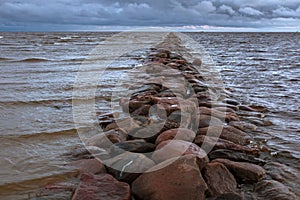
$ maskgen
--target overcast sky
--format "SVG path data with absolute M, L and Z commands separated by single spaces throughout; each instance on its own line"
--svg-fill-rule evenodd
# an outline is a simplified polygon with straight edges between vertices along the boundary
M 177 30 L 212 30 L 253 31 L 257 30 L 268 31 L 295 31 L 300 30 L 300 0 L 214 0 L 210 1 L 192 0 L 142 0 L 138 1 L 130 0 L 121 0 L 117 1 L 113 0 L 0 0 L 0 31 L 10 30 L 27 31 L 43 31 L 47 30 L 51 31 L 60 30 L 100 30 L 128 29 L 141 26 L 170 27 Z

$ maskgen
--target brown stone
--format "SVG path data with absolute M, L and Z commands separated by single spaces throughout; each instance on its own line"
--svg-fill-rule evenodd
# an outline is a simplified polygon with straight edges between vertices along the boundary
M 126 152 L 124 153 L 119 155 L 115 157 L 103 161 L 107 168 L 107 171 L 114 176 L 118 180 L 130 183 L 136 179 L 139 175 L 155 165 L 155 163 L 150 159 L 143 154 L 137 153 Z
M 231 121 L 229 124 L 229 125 L 239 129 L 243 131 L 247 131 L 248 130 L 252 131 L 256 131 L 257 127 L 256 125 L 241 121 Z
M 212 159 L 222 158 L 235 161 L 242 162 L 247 162 L 257 164 L 262 164 L 262 165 L 266 163 L 266 161 L 262 159 L 256 157 L 252 155 L 227 149 L 218 149 L 208 153 L 209 158 Z
M 199 147 L 193 143 L 181 140 L 168 140 L 160 143 L 156 148 L 152 155 L 152 160 L 153 160 L 157 163 L 159 163 L 171 158 L 175 157 L 179 157 L 185 155 L 191 154 L 199 157 L 204 164 L 203 165 L 209 161 L 207 157 L 207 155 L 205 151 L 204 151 Z
M 255 112 L 257 111 L 249 106 L 245 105 L 239 105 L 238 108 L 240 110 L 254 112 Z
M 232 109 L 227 107 L 214 107 L 214 109 L 219 111 L 222 112 L 231 113 L 235 113 L 235 110 Z
M 160 143 L 164 141 L 176 139 L 179 140 L 183 140 L 188 142 L 192 142 L 194 139 L 196 134 L 192 130 L 184 128 L 175 128 L 177 129 L 172 129 L 165 131 L 158 136 L 155 143 L 157 146 Z
M 205 199 L 205 191 L 207 190 L 207 186 L 201 175 L 199 168 L 199 158 L 195 156 L 191 155 L 187 155 L 182 157 L 173 159 L 166 160 L 165 162 L 161 163 L 150 169 L 148 173 L 143 174 L 132 183 L 132 192 L 136 199 L 151 200 L 188 200 L 192 199 L 203 200 Z
M 79 170 L 80 173 L 87 173 L 96 174 L 105 173 L 106 171 L 105 167 L 99 160 L 95 159 L 84 159 L 76 161 L 70 163 L 70 165 L 74 167 Z
M 219 111 L 218 110 L 205 107 L 200 107 L 199 110 L 200 110 L 200 114 L 211 115 L 217 118 L 218 118 L 223 121 L 225 120 L 226 122 L 235 121 L 239 121 L 239 117 L 234 113 L 227 113 Z
M 115 154 L 120 154 L 125 152 L 123 151 L 126 151 L 138 153 L 143 153 L 150 152 L 154 151 L 156 146 L 154 144 L 148 143 L 144 140 L 142 139 L 139 139 L 135 140 L 131 140 L 118 143 L 115 144 L 110 147 L 110 153 Z
M 107 150 L 94 146 L 84 146 L 86 147 L 82 147 L 76 148 L 72 151 L 71 156 L 75 158 L 77 159 L 75 160 L 86 159 L 91 159 L 95 157 L 93 156 L 108 156 L 108 154 Z
M 181 110 L 187 112 L 192 112 L 195 110 L 196 106 L 196 105 L 194 102 L 177 97 L 153 97 L 152 99 L 152 103 L 157 104 L 157 106 L 161 109 L 166 111 L 167 115 L 169 115 L 173 112 L 179 110 Z
M 205 101 L 200 101 L 199 104 L 199 106 L 204 106 L 210 108 L 225 107 L 235 110 L 238 110 L 238 107 L 233 105 L 228 104 L 219 102 L 207 101 L 209 102 Z
M 223 122 L 219 119 L 215 117 L 209 115 L 201 114 L 200 113 L 199 122 L 199 126 L 197 127 L 202 128 L 212 126 L 222 126 L 223 124 Z
M 219 137 L 222 139 L 224 139 L 232 142 L 237 144 L 244 145 L 248 144 L 251 139 L 251 137 L 246 133 L 242 131 L 231 126 L 223 125 L 225 126 L 214 126 L 206 127 L 198 129 L 197 135 L 206 135 L 215 137 Z
M 123 131 L 117 130 L 111 130 L 106 132 L 105 132 L 95 135 L 92 137 L 84 141 L 87 146 L 96 146 L 100 148 L 109 148 L 112 144 L 127 140 L 127 133 L 126 135 Z
M 193 142 L 205 150 L 209 148 L 210 149 L 212 148 L 213 150 L 222 149 L 232 150 L 249 154 L 256 155 L 256 157 L 259 153 L 259 150 L 252 148 L 247 147 L 236 144 L 227 140 L 222 139 L 215 137 L 211 137 L 203 135 L 198 135 Z
M 209 196 L 220 196 L 221 194 L 232 193 L 236 193 L 236 189 L 237 183 L 234 177 L 224 165 L 220 163 L 215 162 L 213 163 L 208 163 L 203 169 L 203 177 L 205 180 L 208 187 Z
M 277 181 L 271 180 L 263 180 L 255 185 L 255 191 L 257 194 L 258 200 L 265 200 L 269 199 L 274 200 L 294 200 L 298 199 L 296 195 L 290 191 L 288 187 Z
M 238 182 L 249 183 L 257 182 L 264 178 L 266 174 L 265 170 L 261 167 L 257 165 L 251 163 L 243 162 L 236 162 L 225 159 L 216 159 L 211 162 L 218 162 L 224 164 L 231 172 L 234 175 Z
M 81 181 L 72 198 L 72 200 L 81 200 L 85 199 L 96 200 L 131 200 L 131 194 L 129 185 L 126 183 L 120 182 L 113 178 L 110 174 L 105 174 L 96 175 L 86 174 L 86 173 L 81 175 Z
M 106 126 L 107 127 L 103 130 L 105 131 L 114 130 L 112 129 L 117 129 L 121 130 L 127 134 L 136 129 L 140 127 L 139 122 L 135 120 L 131 119 L 133 118 L 128 117 L 123 119 L 115 120 L 116 121 Z

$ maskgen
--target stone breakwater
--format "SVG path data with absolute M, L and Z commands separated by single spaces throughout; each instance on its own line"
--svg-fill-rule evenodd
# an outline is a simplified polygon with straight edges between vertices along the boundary
M 298 174 L 285 165 L 277 162 L 269 156 L 269 149 L 260 141 L 255 141 L 253 133 L 257 130 L 257 126 L 241 120 L 239 115 L 239 111 L 257 114 L 266 111 L 260 107 L 253 107 L 241 104 L 225 89 L 207 84 L 205 79 L 198 70 L 202 63 L 200 59 L 189 61 L 183 58 L 179 52 L 185 51 L 177 37 L 171 34 L 165 42 L 147 51 L 147 56 L 142 67 L 132 72 L 129 76 L 134 83 L 134 78 L 139 74 L 147 75 L 142 85 L 131 84 L 128 89 L 129 97 L 119 98 L 120 112 L 99 114 L 98 119 L 103 132 L 83 140 L 87 149 L 76 149 L 73 153 L 73 157 L 77 160 L 70 164 L 79 170 L 78 178 L 80 179 L 78 186 L 73 188 L 73 200 L 90 199 L 118 199 L 155 200 L 226 199 L 298 199 L 287 181 Z

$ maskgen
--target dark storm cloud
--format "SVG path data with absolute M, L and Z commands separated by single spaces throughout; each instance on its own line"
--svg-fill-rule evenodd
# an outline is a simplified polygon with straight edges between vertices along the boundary
M 299 0 L 213 0 L 209 1 L 189 0 L 140 0 L 138 1 L 130 0 L 115 1 L 109 0 L 29 0 L 25 1 L 15 0 L 0 0 L 0 23 L 1 27 L 28 26 L 36 27 L 48 25 L 64 26 L 85 25 L 110 26 L 195 26 L 205 26 L 238 27 L 278 27 L 282 26 L 299 27 L 300 21 L 300 4 Z

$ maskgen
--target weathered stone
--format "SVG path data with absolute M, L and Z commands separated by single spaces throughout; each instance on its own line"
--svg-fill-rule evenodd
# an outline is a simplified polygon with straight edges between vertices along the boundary
M 118 180 L 130 183 L 136 179 L 139 175 L 155 165 L 155 163 L 150 159 L 145 156 L 145 155 L 138 153 L 125 152 L 125 153 L 119 155 L 110 159 L 106 160 L 104 160 L 104 164 L 106 165 L 107 169 L 108 172 L 114 176 Z
M 110 147 L 110 153 L 115 155 L 116 154 L 120 154 L 125 152 L 123 151 L 126 151 L 138 153 L 143 153 L 150 152 L 154 151 L 156 146 L 154 144 L 148 143 L 144 140 L 143 139 L 139 139 L 137 140 L 131 140 L 118 143 L 115 144 Z
M 112 144 L 127 140 L 127 133 L 126 135 L 123 131 L 117 130 L 112 130 L 110 131 L 104 132 L 96 135 L 84 141 L 87 146 L 96 146 L 100 148 L 109 148 Z
M 173 121 L 167 120 L 164 124 L 164 125 L 161 131 L 162 132 L 166 131 L 171 129 L 180 128 L 180 123 L 175 122 Z
M 198 129 L 197 135 L 206 135 L 214 137 L 219 137 L 226 140 L 230 141 L 237 144 L 244 145 L 248 144 L 251 139 L 251 137 L 246 133 L 242 131 L 231 126 L 223 125 L 225 126 L 214 126 L 206 127 Z
M 95 159 L 81 159 L 83 160 L 78 160 L 70 163 L 70 166 L 72 166 L 79 170 L 80 173 L 87 173 L 96 174 L 105 173 L 106 171 L 105 167 L 99 160 Z
M 200 114 L 210 115 L 215 117 L 218 118 L 223 121 L 225 120 L 226 122 L 235 121 L 239 121 L 239 117 L 234 113 L 227 113 L 219 111 L 218 110 L 205 107 L 200 107 L 199 110 L 200 110 Z
M 105 131 L 114 130 L 112 129 L 117 129 L 121 130 L 126 133 L 130 133 L 131 131 L 140 127 L 140 122 L 132 119 L 133 118 L 128 117 L 128 118 L 116 120 L 112 123 L 108 125 L 107 126 L 104 130 Z
M 77 159 L 75 160 L 84 159 L 89 159 L 94 158 L 93 154 L 102 155 L 108 155 L 108 152 L 104 149 L 94 146 L 87 146 L 83 147 L 75 148 L 74 151 L 73 149 L 70 155 L 75 158 Z
M 206 152 L 204 151 L 199 147 L 193 143 L 181 140 L 168 140 L 160 143 L 156 148 L 152 155 L 152 160 L 153 160 L 157 163 L 159 163 L 171 158 L 175 157 L 179 157 L 185 155 L 191 154 L 199 157 L 203 163 L 204 166 L 206 164 L 205 163 L 209 162 Z
M 132 192 L 136 199 L 151 200 L 188 200 L 192 199 L 203 200 L 205 199 L 205 191 L 207 190 L 207 186 L 201 175 L 199 168 L 199 159 L 195 156 L 191 155 L 187 155 L 179 158 L 171 159 L 164 161 L 166 162 L 161 163 L 150 169 L 148 173 L 143 174 L 132 183 Z
M 197 127 L 202 128 L 212 126 L 222 126 L 223 124 L 223 122 L 219 119 L 215 117 L 209 115 L 201 114 L 200 113 L 199 120 L 199 126 Z
M 181 110 L 185 112 L 192 112 L 195 110 L 196 106 L 196 105 L 194 102 L 177 97 L 153 97 L 152 99 L 152 103 L 157 104 L 158 107 L 163 110 L 169 115 L 173 112 L 177 110 Z
M 209 101 L 200 101 L 199 104 L 199 106 L 204 106 L 210 108 L 225 107 L 235 110 L 238 110 L 237 106 L 232 105 L 224 103 Z
M 264 112 L 268 110 L 266 108 L 262 106 L 248 105 L 239 105 L 238 108 L 240 110 L 254 112 Z
M 131 198 L 131 194 L 129 185 L 126 183 L 120 182 L 113 178 L 110 174 L 105 174 L 95 175 L 87 174 L 86 173 L 81 175 L 81 181 L 72 198 L 72 200 L 80 200 L 84 199 L 99 200 L 130 200 Z
M 231 113 L 235 113 L 235 110 L 227 107 L 214 107 L 213 109 L 217 110 L 221 112 Z
M 249 183 L 257 182 L 264 178 L 266 174 L 264 169 L 261 167 L 257 165 L 245 162 L 236 162 L 225 159 L 216 159 L 211 162 L 218 162 L 224 164 L 230 171 L 235 177 L 238 182 Z
M 221 139 L 216 137 L 212 137 L 201 135 L 199 135 L 195 138 L 194 143 L 206 150 L 206 149 L 210 148 L 209 149 L 213 148 L 213 150 L 222 149 L 224 149 L 236 151 L 254 155 L 258 156 L 257 155 L 259 154 L 259 150 L 252 148 L 247 147 L 236 144 L 227 140 Z
M 229 125 L 239 129 L 243 131 L 247 131 L 248 130 L 252 131 L 256 131 L 257 127 L 256 125 L 241 121 L 233 121 L 229 122 Z
M 190 123 L 191 123 L 192 115 L 191 113 L 185 112 L 178 110 L 173 112 L 168 116 L 168 120 L 181 124 L 181 127 L 189 127 Z
M 248 155 L 243 153 L 230 150 L 226 149 L 217 149 L 219 150 L 215 150 L 209 153 L 209 155 L 208 155 L 210 159 L 222 158 L 231 160 L 235 161 L 248 162 L 256 164 L 264 164 L 267 162 L 263 160 L 255 157 L 251 155 Z
M 298 199 L 296 195 L 290 191 L 288 187 L 287 187 L 281 183 L 273 180 L 263 180 L 255 185 L 255 191 L 257 194 L 258 200 L 264 200 L 268 199 L 277 200 L 294 200 Z
M 236 193 L 237 182 L 236 181 L 234 177 L 224 165 L 220 163 L 215 162 L 213 163 L 208 163 L 203 169 L 203 177 L 206 182 L 208 189 L 209 196 L 220 196 L 221 194 L 232 193 Z
M 196 134 L 192 130 L 184 128 L 177 128 L 175 129 L 171 129 L 164 132 L 159 135 L 156 140 L 155 144 L 157 145 L 164 141 L 176 139 L 179 140 L 183 140 L 188 142 L 192 142 L 194 139 Z

